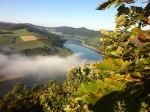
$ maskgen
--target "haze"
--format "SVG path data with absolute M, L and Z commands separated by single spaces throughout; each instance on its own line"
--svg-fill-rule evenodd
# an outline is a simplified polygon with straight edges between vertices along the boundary
M 55 79 L 60 76 L 61 78 L 62 76 L 66 77 L 67 72 L 70 67 L 72 66 L 76 66 L 83 65 L 85 61 L 85 59 L 80 59 L 80 55 L 82 54 L 74 54 L 65 58 L 63 58 L 56 56 L 40 56 L 28 57 L 17 54 L 12 55 L 8 56 L 6 55 L 0 54 L 0 72 L 3 77 L 4 75 L 4 78 L 0 79 L 0 83 L 2 81 L 13 79 L 24 76 L 25 75 L 32 75 L 36 76 L 37 81 L 38 79 L 41 80 L 41 77 L 49 77 L 53 79 Z

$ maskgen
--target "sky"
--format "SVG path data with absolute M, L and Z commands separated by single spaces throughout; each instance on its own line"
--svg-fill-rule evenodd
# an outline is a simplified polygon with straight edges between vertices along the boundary
M 81 27 L 85 27 L 89 29 L 98 30 L 102 29 L 113 30 L 115 26 L 115 14 L 117 13 L 116 8 L 112 7 L 111 8 L 104 11 L 102 11 L 96 10 L 96 7 L 103 2 L 108 0 L 0 0 L 0 21 L 2 22 L 23 23 L 29 23 L 37 25 L 49 27 L 68 26 L 77 28 Z M 140 3 L 146 0 L 137 0 L 136 5 L 140 6 L 144 6 L 145 4 Z

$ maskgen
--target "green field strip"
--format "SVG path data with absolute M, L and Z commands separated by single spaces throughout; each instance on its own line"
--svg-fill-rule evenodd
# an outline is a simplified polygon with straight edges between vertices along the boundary
M 0 37 L 10 37 L 14 36 L 14 37 L 27 36 L 32 36 L 30 35 L 35 36 L 39 36 L 40 34 L 32 32 L 25 31 L 27 30 L 25 29 L 21 29 L 17 30 L 10 31 L 14 33 L 15 34 L 0 34 Z
M 0 37 L 0 47 L 5 46 L 10 46 L 11 45 L 13 41 L 13 37 Z
M 35 41 L 25 41 L 17 43 L 15 43 L 11 46 L 14 48 L 18 51 L 24 50 L 25 49 L 30 49 L 42 47 L 46 46 L 46 44 L 40 41 L 33 40 Z

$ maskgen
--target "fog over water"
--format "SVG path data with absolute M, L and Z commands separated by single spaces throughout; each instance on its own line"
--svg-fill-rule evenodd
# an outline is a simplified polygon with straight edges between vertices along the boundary
M 65 46 L 67 46 L 75 53 L 67 57 L 51 56 L 26 56 L 18 54 L 7 55 L 1 54 L 0 55 L 0 96 L 5 94 L 10 90 L 11 90 L 16 82 L 21 82 L 27 85 L 27 87 L 30 87 L 34 85 L 35 84 L 44 84 L 49 80 L 57 79 L 58 80 L 62 82 L 65 80 L 66 80 L 66 76 L 69 69 L 73 66 L 80 66 L 84 65 L 85 61 L 88 60 L 92 63 L 96 57 L 100 57 L 101 60 L 101 56 L 102 55 L 98 54 L 90 49 L 86 48 L 82 46 L 80 41 L 76 41 L 75 45 L 74 42 L 70 44 L 70 40 L 69 43 L 66 43 Z
M 75 53 L 70 56 L 63 58 L 65 57 L 53 56 L 38 56 L 30 57 L 24 56 L 19 54 L 7 55 L 0 54 L 0 95 L 4 95 L 2 94 L 7 93 L 8 90 L 12 89 L 14 84 L 17 82 L 22 82 L 28 86 L 31 86 L 35 84 L 43 84 L 49 80 L 53 79 L 57 79 L 61 81 L 62 83 L 66 78 L 66 76 L 69 69 L 70 68 L 73 66 L 79 66 L 84 65 L 85 59 L 82 59 L 80 58 L 82 54 L 80 53 Z
M 65 58 L 63 57 L 64 58 L 57 56 L 37 56 L 31 57 L 23 56 L 18 54 L 10 55 L 6 55 L 0 54 L 0 78 L 1 76 L 0 82 L 7 79 L 6 78 L 6 77 L 11 78 L 16 78 L 21 76 L 21 77 L 25 75 L 35 75 L 37 79 L 41 79 L 41 77 L 45 77 L 47 76 L 53 78 L 55 78 L 61 75 L 67 76 L 66 75 L 66 74 L 69 68 L 74 65 L 77 66 L 83 65 L 85 61 L 84 59 L 80 59 L 80 56 L 83 54 L 74 54 Z M 2 78 L 3 77 L 5 78 Z

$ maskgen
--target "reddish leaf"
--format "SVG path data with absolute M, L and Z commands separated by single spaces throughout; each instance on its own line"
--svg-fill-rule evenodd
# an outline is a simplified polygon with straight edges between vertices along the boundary
M 142 40 L 146 40 L 146 36 L 143 34 L 138 34 L 138 38 Z

